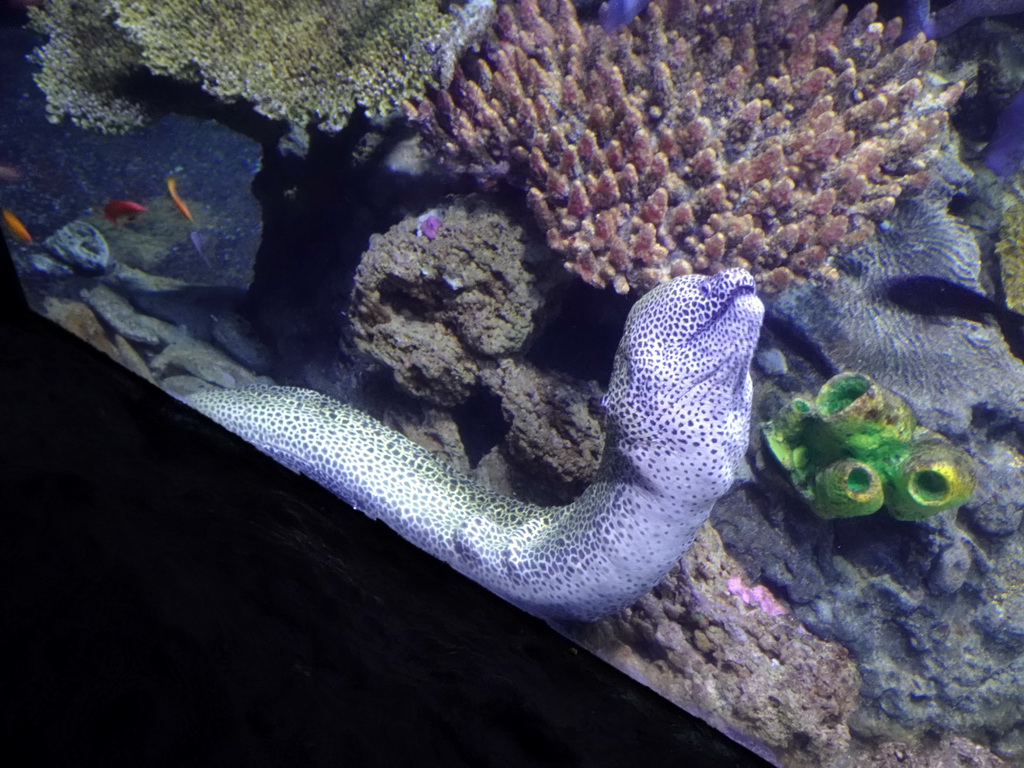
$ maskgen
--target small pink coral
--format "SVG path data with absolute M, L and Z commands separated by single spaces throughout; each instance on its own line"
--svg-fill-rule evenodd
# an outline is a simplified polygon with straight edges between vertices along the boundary
M 779 616 L 789 612 L 787 608 L 780 603 L 776 599 L 766 587 L 762 585 L 751 587 L 746 586 L 740 576 L 733 576 L 726 581 L 730 593 L 739 597 L 747 605 L 759 607 L 765 614 L 772 616 Z
M 434 240 L 440 227 L 443 223 L 443 219 L 438 215 L 438 211 L 431 209 L 416 219 L 418 224 L 417 231 L 417 235 L 423 236 L 430 240 Z

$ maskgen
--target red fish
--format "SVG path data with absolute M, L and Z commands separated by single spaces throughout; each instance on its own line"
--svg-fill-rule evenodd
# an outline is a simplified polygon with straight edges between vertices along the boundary
M 146 207 L 134 202 L 122 200 L 114 200 L 107 203 L 104 209 L 104 217 L 113 222 L 117 222 L 125 218 L 132 220 L 137 216 L 147 210 Z

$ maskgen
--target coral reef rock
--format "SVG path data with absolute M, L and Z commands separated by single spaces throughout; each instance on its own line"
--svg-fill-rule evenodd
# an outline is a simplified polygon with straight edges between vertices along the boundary
M 257 374 L 268 374 L 273 364 L 273 356 L 249 321 L 240 315 L 228 309 L 213 318 L 212 335 L 216 343 L 233 358 Z
M 603 447 L 604 433 L 597 406 L 602 394 L 594 382 L 581 383 L 563 375 L 543 372 L 526 362 L 506 359 L 482 372 L 483 379 L 493 392 L 500 393 L 503 413 L 510 427 L 504 442 L 509 455 L 520 466 L 535 472 L 562 487 L 571 487 L 591 478 L 599 463 Z
M 43 301 L 43 314 L 49 319 L 89 344 L 112 359 L 118 360 L 118 351 L 93 311 L 86 305 L 77 301 L 48 296 Z
M 399 223 L 385 234 L 373 236 L 358 269 L 353 297 L 353 312 L 357 346 L 393 370 L 400 386 L 411 394 L 445 407 L 464 401 L 477 381 L 480 359 L 494 359 L 522 352 L 533 336 L 545 296 L 558 275 L 546 266 L 546 248 L 531 241 L 525 230 L 511 218 L 476 198 L 446 206 L 434 239 L 416 233 L 419 225 L 416 216 Z M 540 274 L 532 274 L 528 265 L 540 266 Z
M 81 302 L 53 297 L 45 297 L 43 304 L 44 315 L 115 361 L 123 365 L 129 370 L 154 384 L 155 380 L 145 361 L 139 353 L 122 335 L 116 333 L 112 342 L 101 322 L 90 308 Z
M 101 274 L 107 271 L 111 265 L 112 259 L 107 241 L 97 229 L 87 222 L 80 220 L 75 220 L 57 230 L 44 241 L 46 246 L 58 260 L 78 272 L 88 274 Z
M 988 750 L 962 737 L 946 736 L 927 748 L 917 749 L 900 742 L 888 742 L 878 745 L 869 756 L 862 756 L 842 762 L 835 768 L 1013 768 L 1010 764 L 1004 761 Z
M 850 721 L 851 729 L 868 740 L 901 742 L 918 751 L 929 747 L 921 734 L 956 735 L 973 741 L 1017 765 L 1024 759 L 1024 698 L 1018 681 L 1024 667 L 1024 603 L 1020 598 L 1024 557 L 1024 479 L 1020 436 L 1024 422 L 1024 368 L 989 315 L 999 305 L 983 293 L 980 253 L 971 232 L 946 211 L 944 201 L 921 197 L 901 201 L 877 236 L 838 261 L 842 276 L 830 286 L 795 285 L 766 302 L 775 339 L 787 352 L 786 374 L 758 385 L 760 417 L 770 417 L 795 393 L 815 389 L 825 372 L 856 368 L 908 400 L 920 424 L 941 433 L 974 457 L 978 489 L 958 511 L 908 523 L 878 517 L 823 522 L 792 497 L 773 470 L 759 473 L 762 493 L 748 493 L 746 503 L 725 501 L 716 507 L 715 528 L 744 567 L 790 600 L 795 616 L 820 637 L 841 640 L 856 661 L 863 680 L 860 705 Z
M 31 10 L 32 26 L 49 39 L 33 56 L 42 69 L 36 80 L 47 95 L 50 117 L 57 120 L 69 117 L 77 124 L 107 132 L 123 131 L 146 122 L 153 107 L 129 87 L 133 77 L 145 72 L 196 85 L 223 102 L 249 101 L 260 115 L 289 122 L 293 135 L 301 135 L 310 121 L 327 132 L 340 131 L 357 105 L 376 117 L 393 112 L 402 101 L 421 92 L 443 63 L 435 60 L 438 54 L 451 58 L 451 41 L 473 42 L 466 38 L 480 12 L 453 16 L 443 13 L 434 0 L 217 0 L 209 2 L 130 2 L 126 0 L 54 0 Z
M 1021 536 L 994 541 L 962 529 L 958 521 L 943 514 L 911 525 L 879 516 L 862 520 L 823 521 L 780 492 L 766 493 L 763 487 L 743 486 L 718 504 L 711 520 L 731 553 L 753 579 L 764 582 L 775 594 L 788 601 L 793 617 L 817 637 L 841 643 L 849 652 L 862 679 L 855 710 L 845 719 L 855 737 L 850 754 L 886 742 L 900 742 L 900 754 L 920 756 L 908 765 L 962 765 L 924 759 L 936 747 L 932 737 L 970 739 L 1017 765 L 1021 762 L 1022 653 Z M 876 763 L 849 757 L 836 766 L 861 766 Z M 905 764 L 882 760 L 879 765 Z
M 202 381 L 221 387 L 235 388 L 270 382 L 268 378 L 260 376 L 215 347 L 189 336 L 187 330 L 137 310 L 130 300 L 107 285 L 98 284 L 80 291 L 83 303 L 51 298 L 45 299 L 44 308 L 47 316 L 78 335 L 134 372 L 176 394 L 182 394 L 202 386 Z M 114 338 L 112 343 L 103 325 L 111 329 Z M 143 354 L 136 350 L 131 343 L 142 345 Z M 179 386 L 186 374 L 189 385 Z
M 828 257 L 866 239 L 902 193 L 919 189 L 929 181 L 928 161 L 963 85 L 933 86 L 925 75 L 936 48 L 921 35 L 899 46 L 901 23 L 879 21 L 871 3 L 849 20 L 844 6 L 822 17 L 820 4 L 804 0 L 654 0 L 644 15 L 611 36 L 598 23 L 580 23 L 570 0 L 522 0 L 499 8 L 495 39 L 481 55 L 464 58 L 448 88 L 406 109 L 452 164 L 485 179 L 509 179 L 528 188 L 527 199 L 553 248 L 565 256 L 567 266 L 593 285 L 644 290 L 675 275 L 747 266 L 765 287 L 782 287 L 798 276 L 833 276 Z
M 429 236 L 424 232 L 422 217 L 412 216 L 372 239 L 356 273 L 352 310 L 356 346 L 391 372 L 400 389 L 435 406 L 449 408 L 463 403 L 480 390 L 496 395 L 509 428 L 503 443 L 504 459 L 563 490 L 590 479 L 597 466 L 603 442 L 597 385 L 541 371 L 522 359 L 554 304 L 566 274 L 549 259 L 549 251 L 512 217 L 478 197 L 468 197 L 429 213 L 435 221 Z M 415 433 L 414 425 L 403 423 L 401 429 Z
M 817 639 L 786 615 L 746 603 L 729 585 L 744 569 L 726 553 L 714 528 L 705 526 L 693 547 L 667 579 L 633 607 L 590 626 L 570 631 L 570 636 L 616 666 L 626 670 L 686 710 L 699 715 L 780 766 L 832 766 L 851 744 L 847 721 L 857 703 L 860 680 L 855 665 L 841 644 Z
M 150 368 L 159 377 L 187 374 L 220 387 L 229 388 L 240 388 L 262 383 L 249 370 L 212 346 L 193 340 L 183 338 L 182 340 L 168 345 L 149 362 Z
M 113 331 L 131 341 L 152 347 L 181 340 L 185 336 L 185 332 L 170 324 L 156 318 L 139 313 L 126 298 L 114 290 L 102 284 L 98 284 L 90 288 L 81 289 L 81 297 Z

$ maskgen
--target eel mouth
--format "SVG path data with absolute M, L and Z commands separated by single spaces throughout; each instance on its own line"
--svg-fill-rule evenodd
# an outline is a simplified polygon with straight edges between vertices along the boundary
M 733 286 L 729 294 L 715 311 L 701 327 L 694 332 L 693 337 L 696 338 L 714 328 L 727 313 L 733 310 L 736 304 L 744 298 L 751 297 L 760 304 L 756 297 L 756 285 L 748 273 L 746 279 Z M 763 314 L 763 306 L 759 311 Z
M 714 365 L 710 365 L 690 382 L 686 392 L 691 392 L 707 382 L 721 376 L 723 370 L 739 370 L 740 364 L 744 369 L 749 367 L 749 361 L 757 341 L 764 312 L 763 305 L 757 296 L 756 285 L 748 273 L 744 273 L 739 282 L 730 288 L 728 294 L 721 300 L 720 305 L 702 326 L 689 337 L 690 342 L 699 341 L 701 337 L 714 331 L 722 321 L 731 314 L 735 323 L 747 323 L 756 330 L 750 337 L 753 341 L 748 344 L 743 341 L 747 336 L 738 339 L 725 350 Z M 736 387 L 742 387 L 746 378 L 737 376 Z

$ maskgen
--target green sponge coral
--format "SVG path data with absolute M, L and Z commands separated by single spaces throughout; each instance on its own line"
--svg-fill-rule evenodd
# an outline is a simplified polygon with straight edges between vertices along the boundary
M 818 514 L 826 518 L 851 517 L 866 515 L 878 511 L 885 501 L 883 486 L 880 474 L 869 464 L 852 459 L 844 459 L 831 463 L 815 475 L 812 491 L 813 505 Z
M 968 455 L 933 432 L 918 437 L 911 443 L 910 452 L 901 464 L 893 482 L 892 491 L 887 497 L 887 507 L 893 516 L 901 520 L 918 520 L 926 518 L 946 509 L 957 507 L 970 499 L 976 484 L 974 468 Z
M 816 397 L 796 396 L 762 429 L 770 450 L 817 514 L 826 519 L 870 515 L 884 506 L 899 520 L 921 520 L 969 501 L 976 485 L 974 466 L 969 455 L 942 436 L 918 425 L 910 407 L 899 395 L 882 387 L 864 374 L 849 372 L 837 375 L 824 384 Z

